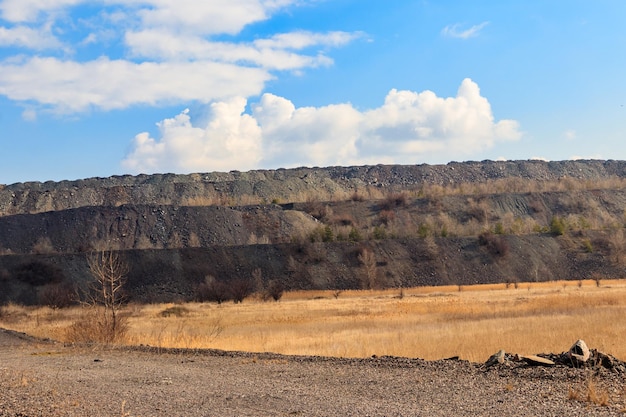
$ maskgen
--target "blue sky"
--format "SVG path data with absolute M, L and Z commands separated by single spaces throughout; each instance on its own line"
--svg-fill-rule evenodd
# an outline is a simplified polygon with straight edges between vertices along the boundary
M 626 2 L 619 0 L 434 1 L 404 0 L 77 0 L 0 0 L 0 184 L 157 172 L 184 173 L 306 166 L 353 165 L 388 163 L 412 164 L 491 159 L 626 159 Z

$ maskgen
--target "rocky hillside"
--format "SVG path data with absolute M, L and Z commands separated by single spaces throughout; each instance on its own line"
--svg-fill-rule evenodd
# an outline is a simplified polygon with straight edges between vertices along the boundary
M 521 161 L 495 162 L 487 161 L 442 165 L 341 167 L 181 175 L 130 176 L 58 182 L 14 184 L 0 188 L 0 302 L 17 301 L 25 304 L 44 302 L 59 290 L 84 286 L 91 279 L 87 262 L 88 254 L 104 250 L 116 250 L 129 266 L 126 288 L 130 298 L 142 301 L 190 300 L 197 297 L 200 286 L 209 281 L 258 289 L 279 283 L 282 288 L 363 288 L 494 282 L 542 281 L 555 279 L 620 278 L 624 276 L 624 232 L 626 200 L 626 161 L 567 161 L 559 162 Z
M 451 163 L 444 165 L 385 165 L 350 167 L 306 168 L 181 175 L 167 174 L 94 178 L 75 181 L 19 183 L 0 187 L 0 215 L 7 215 L 64 210 L 81 207 L 133 205 L 167 205 L 176 206 L 199 205 L 234 205 L 263 204 L 274 201 L 287 202 L 322 201 L 348 197 L 357 191 L 367 197 L 378 198 L 385 192 L 417 189 L 425 184 L 447 186 L 452 184 L 483 183 L 499 179 L 513 178 L 523 180 L 553 181 L 566 178 L 585 180 L 595 180 L 612 177 L 626 178 L 626 161 L 573 161 L 545 162 L 533 160 L 529 161 L 494 161 Z

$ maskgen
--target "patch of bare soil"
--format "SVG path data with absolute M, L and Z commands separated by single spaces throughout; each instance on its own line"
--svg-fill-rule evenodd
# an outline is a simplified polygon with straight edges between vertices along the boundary
M 0 417 L 47 416 L 459 416 L 619 416 L 624 408 L 624 374 L 600 368 L 593 370 L 575 369 L 564 366 L 544 367 L 526 365 L 522 362 L 503 366 L 487 366 L 454 359 L 428 362 L 418 359 L 387 357 L 360 359 L 301 357 L 206 350 L 200 351 L 185 350 L 79 348 L 43 341 L 0 329 Z M 596 405 L 586 393 L 606 394 L 608 405 Z

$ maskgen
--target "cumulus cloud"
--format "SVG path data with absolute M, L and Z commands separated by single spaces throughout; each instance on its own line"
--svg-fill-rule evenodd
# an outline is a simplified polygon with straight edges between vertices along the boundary
M 155 140 L 146 133 L 138 134 L 134 139 L 132 151 L 123 162 L 124 167 L 135 172 L 200 172 L 210 167 L 214 170 L 220 171 L 234 169 L 232 163 L 236 161 L 238 169 L 247 170 L 257 166 L 261 156 L 261 129 L 251 116 L 243 114 L 247 101 L 241 97 L 209 105 L 207 122 L 202 126 L 193 126 L 187 109 L 173 118 L 157 123 L 162 138 Z
M 156 105 L 176 103 L 207 102 L 238 96 L 247 97 L 261 93 L 267 81 L 273 79 L 278 71 L 300 71 L 304 69 L 332 65 L 333 61 L 326 53 L 325 49 L 343 46 L 362 35 L 358 33 L 335 32 L 321 33 L 301 31 L 271 34 L 266 38 L 252 40 L 238 39 L 237 35 L 249 24 L 264 20 L 283 8 L 299 4 L 302 0 L 213 0 L 204 2 L 195 0 L 98 0 L 99 7 L 89 14 L 73 15 L 73 7 L 93 3 L 87 0 L 0 0 L 0 23 L 9 22 L 6 27 L 0 26 L 0 46 L 45 50 L 46 54 L 24 51 L 0 61 L 0 94 L 14 100 L 57 112 L 79 112 L 94 108 L 105 110 L 125 108 L 134 105 Z M 100 56 L 96 59 L 80 60 L 78 52 L 89 46 L 89 52 L 83 56 Z
M 246 100 L 241 98 L 211 104 L 208 110 L 209 124 L 196 127 L 187 112 L 159 124 L 161 138 L 152 138 L 146 133 L 137 134 L 131 151 L 122 164 L 133 172 L 162 172 L 172 170 L 179 172 L 208 171 L 239 169 L 342 165 L 384 163 L 419 163 L 433 158 L 462 159 L 494 147 L 498 142 L 518 140 L 521 136 L 517 122 L 513 120 L 495 121 L 488 100 L 481 96 L 478 85 L 470 79 L 464 79 L 455 97 L 440 98 L 432 91 L 417 92 L 391 90 L 380 107 L 365 111 L 359 111 L 349 104 L 296 108 L 289 99 L 265 93 L 258 102 L 252 104 L 250 114 L 245 114 Z
M 483 22 L 467 29 L 463 29 L 461 25 L 457 24 L 449 25 L 443 28 L 441 32 L 443 36 L 447 37 L 463 39 L 467 39 L 478 36 L 481 30 L 489 24 L 489 22 Z

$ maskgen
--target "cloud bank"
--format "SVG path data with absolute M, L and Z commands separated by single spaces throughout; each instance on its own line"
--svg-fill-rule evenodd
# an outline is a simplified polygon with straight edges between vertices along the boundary
M 420 92 L 391 90 L 380 107 L 365 111 L 359 111 L 349 104 L 297 108 L 288 99 L 265 93 L 257 103 L 251 103 L 249 115 L 246 111 L 247 99 L 240 97 L 210 103 L 202 123 L 195 124 L 187 110 L 158 124 L 160 137 L 154 138 L 147 133 L 140 133 L 134 139 L 131 150 L 121 164 L 133 173 L 219 171 L 304 166 L 322 166 L 385 163 L 419 163 L 439 159 L 464 159 L 490 148 L 499 142 L 518 140 L 522 135 L 515 120 L 495 120 L 488 100 L 481 96 L 478 85 L 470 79 L 464 79 L 455 97 L 442 98 L 430 91 Z
M 333 60 L 326 54 L 329 49 L 343 46 L 363 35 L 338 31 L 320 33 L 299 30 L 283 33 L 272 33 L 251 40 L 240 35 L 243 29 L 252 24 L 266 20 L 289 7 L 298 7 L 304 0 L 41 0 L 0 0 L 0 48 L 10 48 L 10 55 L 0 59 L 0 94 L 29 106 L 59 113 L 77 113 L 92 109 L 108 110 L 140 105 L 152 106 L 196 102 L 207 103 L 236 96 L 247 97 L 260 94 L 268 81 L 276 77 L 279 71 L 299 71 L 333 64 Z

